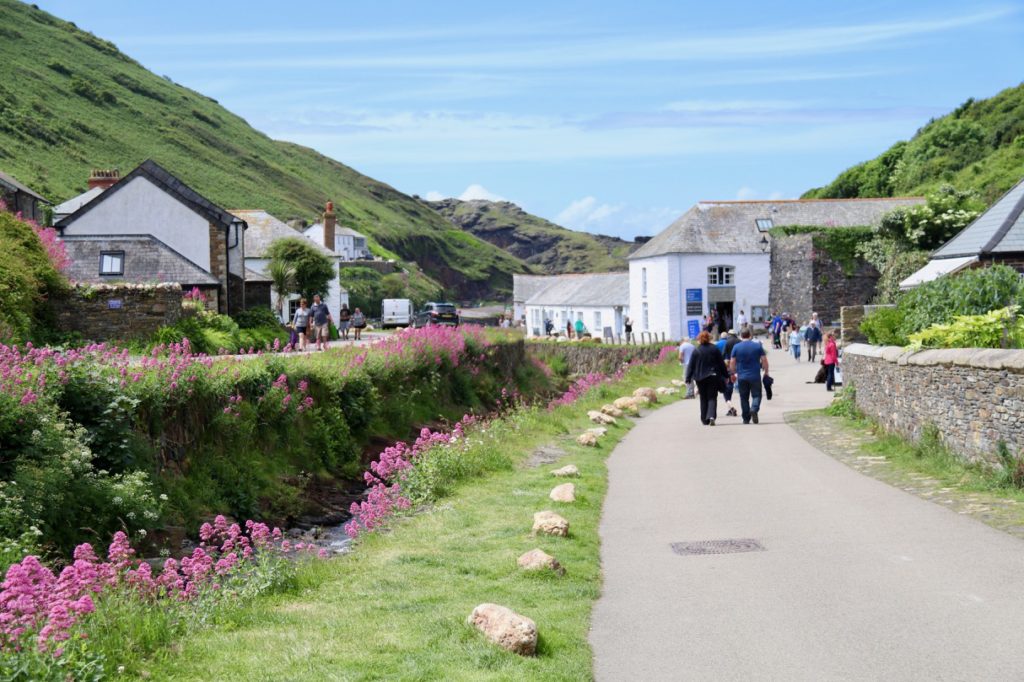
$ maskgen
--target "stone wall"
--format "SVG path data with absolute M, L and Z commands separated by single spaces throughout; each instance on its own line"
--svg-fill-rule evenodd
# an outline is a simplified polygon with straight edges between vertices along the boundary
M 839 326 L 842 307 L 869 303 L 875 296 L 880 274 L 874 266 L 862 260 L 858 260 L 851 270 L 844 270 L 843 266 L 821 249 L 815 249 L 813 264 L 813 281 L 812 304 L 820 319 L 827 325 Z
M 857 408 L 893 431 L 916 440 L 927 423 L 937 427 L 945 444 L 965 460 L 998 463 L 997 447 L 1002 440 L 1015 455 L 1024 452 L 1024 350 L 970 349 L 937 349 L 912 352 L 900 347 L 883 347 L 855 344 L 844 349 L 842 365 L 844 382 L 855 387 Z
M 791 313 L 797 321 L 804 322 L 810 318 L 813 307 L 814 275 L 812 234 L 799 234 L 773 238 L 771 247 L 769 307 L 774 311 Z
M 390 261 L 372 260 L 355 260 L 353 261 L 344 261 L 339 263 L 339 268 L 343 269 L 355 267 L 362 267 L 371 269 L 376 271 L 382 275 L 387 275 L 395 273 L 399 270 L 398 265 L 394 262 Z
M 57 320 L 58 328 L 66 332 L 77 332 L 87 339 L 95 341 L 114 341 L 146 338 L 153 334 L 159 327 L 175 323 L 181 316 L 182 289 L 178 284 L 169 283 L 153 285 L 119 284 L 79 285 L 73 288 L 69 297 L 51 302 Z
M 840 315 L 841 323 L 841 340 L 844 345 L 855 343 L 868 343 L 868 338 L 859 330 L 863 319 L 880 308 L 895 308 L 891 303 L 883 305 L 868 305 L 842 306 Z
M 582 375 L 593 372 L 611 373 L 635 359 L 645 362 L 656 360 L 665 344 L 638 346 L 627 346 L 585 342 L 569 342 L 538 341 L 526 343 L 527 353 L 547 363 L 554 356 L 559 356 L 565 361 L 569 375 Z

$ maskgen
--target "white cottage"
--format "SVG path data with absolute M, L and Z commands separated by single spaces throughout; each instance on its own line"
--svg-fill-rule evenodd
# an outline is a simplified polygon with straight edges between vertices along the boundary
M 364 235 L 350 228 L 337 226 L 333 203 L 328 201 L 322 221 L 304 229 L 303 234 L 309 239 L 328 248 L 347 261 L 373 258 Z
M 245 235 L 245 260 L 247 269 L 266 277 L 270 260 L 268 250 L 276 240 L 291 238 L 303 238 L 301 233 L 265 211 L 256 209 L 232 210 L 234 215 L 245 221 L 250 226 Z M 314 241 L 314 247 L 321 253 L 331 259 L 334 266 L 334 276 L 328 285 L 325 300 L 336 322 L 341 306 L 349 303 L 348 292 L 340 286 L 338 265 L 345 258 Z M 283 307 L 283 314 L 290 319 L 299 299 L 299 295 L 294 294 L 288 297 L 288 304 Z M 270 305 L 273 310 L 277 310 L 277 293 L 271 290 Z
M 624 321 L 629 315 L 629 273 L 623 272 L 612 273 L 572 274 L 544 277 L 530 276 L 528 282 L 520 280 L 521 286 L 527 283 L 533 292 L 524 302 L 527 337 L 545 336 L 545 321 L 551 320 L 555 332 L 565 333 L 567 325 L 581 319 L 591 336 L 621 338 L 624 334 Z
M 629 256 L 630 306 L 634 313 L 634 333 L 650 332 L 676 340 L 696 334 L 702 318 L 713 309 L 734 327 L 741 309 L 751 323 L 759 323 L 769 311 L 771 228 L 787 226 L 839 227 L 876 225 L 885 213 L 899 207 L 922 203 L 920 198 L 886 198 L 758 201 L 708 201 L 698 203 L 663 231 Z

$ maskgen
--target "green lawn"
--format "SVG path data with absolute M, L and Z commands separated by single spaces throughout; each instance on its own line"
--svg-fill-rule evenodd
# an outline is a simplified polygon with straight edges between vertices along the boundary
M 663 385 L 679 374 L 673 362 L 635 369 L 619 385 L 597 388 L 573 407 L 525 411 L 481 438 L 481 447 L 504 451 L 486 453 L 487 460 L 507 463 L 502 469 L 462 484 L 427 511 L 397 522 L 392 531 L 366 537 L 351 555 L 303 568 L 297 592 L 260 600 L 232 615 L 230 621 L 198 633 L 147 666 L 150 679 L 327 680 L 399 679 L 408 680 L 564 680 L 592 678 L 591 652 L 587 639 L 592 604 L 601 591 L 598 526 L 607 481 L 606 458 L 630 424 L 625 420 L 610 428 L 597 449 L 576 446 L 574 436 L 591 426 L 585 412 L 643 385 Z M 537 657 L 527 659 L 501 651 L 465 623 L 472 608 L 482 602 L 497 602 L 537 621 L 540 638 Z M 537 546 L 565 565 L 566 576 L 524 574 L 517 569 L 516 557 Z M 561 480 L 550 476 L 550 470 L 571 462 L 580 468 L 576 503 L 560 504 L 549 501 L 548 491 Z M 530 537 L 533 512 L 554 509 L 571 521 L 570 538 Z M 556 463 L 530 468 L 523 463 L 537 446 L 555 444 L 568 453 Z

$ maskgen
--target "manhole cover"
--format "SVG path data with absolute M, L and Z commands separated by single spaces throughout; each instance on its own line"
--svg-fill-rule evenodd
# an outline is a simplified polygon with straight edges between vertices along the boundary
M 719 540 L 671 543 L 672 551 L 680 555 L 699 555 L 724 554 L 765 551 L 765 547 L 756 539 L 727 539 Z

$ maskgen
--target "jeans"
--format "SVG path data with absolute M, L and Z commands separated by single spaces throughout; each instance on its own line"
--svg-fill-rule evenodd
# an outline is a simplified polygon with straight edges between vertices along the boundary
M 717 402 L 719 382 L 719 377 L 715 376 L 711 376 L 696 382 L 698 387 L 700 403 L 700 415 L 702 424 L 708 424 L 709 420 L 717 418 Z
M 762 385 L 760 379 L 750 380 L 742 378 L 738 380 L 738 386 L 740 395 L 741 413 L 742 419 L 744 423 L 749 423 L 752 413 L 758 413 L 760 406 L 762 395 Z M 750 397 L 754 397 L 751 403 Z
M 826 390 L 830 391 L 833 390 L 835 383 L 835 364 L 826 364 L 824 366 L 826 370 Z
M 801 356 L 801 344 L 791 344 L 791 350 L 793 355 L 795 359 L 800 360 Z

